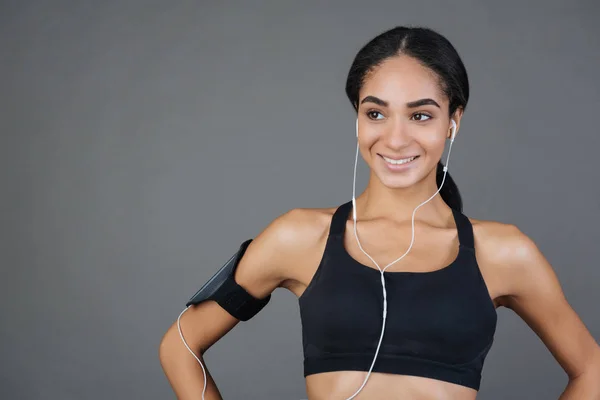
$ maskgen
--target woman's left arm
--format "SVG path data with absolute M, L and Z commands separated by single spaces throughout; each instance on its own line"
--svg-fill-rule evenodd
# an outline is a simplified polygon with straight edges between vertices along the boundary
M 502 304 L 517 313 L 541 339 L 569 377 L 568 385 L 559 400 L 581 399 L 600 400 L 600 348 L 582 321 L 567 301 L 557 277 L 552 267 L 533 241 L 513 225 L 511 235 L 504 235 L 504 258 L 510 271 L 509 295 L 503 297 Z

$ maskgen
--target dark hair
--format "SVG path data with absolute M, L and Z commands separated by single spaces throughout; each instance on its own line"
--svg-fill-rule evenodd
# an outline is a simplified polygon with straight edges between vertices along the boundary
M 449 100 L 449 113 L 451 117 L 458 108 L 465 109 L 469 98 L 469 86 L 467 72 L 456 50 L 444 36 L 428 28 L 414 27 L 396 27 L 377 36 L 365 45 L 357 54 L 350 68 L 346 83 L 346 93 L 355 110 L 358 111 L 359 92 L 363 85 L 368 74 L 387 59 L 399 55 L 406 55 L 414 58 L 437 75 L 440 81 L 440 87 Z M 463 207 L 462 200 L 457 185 L 447 172 L 445 181 L 440 193 L 442 198 L 451 208 L 461 211 Z M 436 181 L 439 188 L 444 174 L 441 160 L 437 165 Z

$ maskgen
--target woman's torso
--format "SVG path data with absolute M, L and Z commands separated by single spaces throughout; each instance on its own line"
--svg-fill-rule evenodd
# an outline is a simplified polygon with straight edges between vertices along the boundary
M 443 222 L 431 224 L 415 223 L 415 241 L 411 250 L 404 258 L 387 268 L 385 272 L 406 271 L 423 273 L 445 269 L 456 260 L 459 253 L 459 242 L 456 228 L 451 217 L 447 221 L 442 217 Z M 374 398 L 427 400 L 431 399 L 466 400 L 475 399 L 477 391 L 471 388 L 444 381 L 415 376 L 372 372 L 366 385 L 355 399 L 370 399 Z M 315 276 L 326 249 L 333 215 L 338 207 L 324 209 L 303 209 L 304 217 L 310 226 L 309 234 L 313 239 L 310 248 L 291 271 L 290 276 L 281 286 L 287 288 L 300 299 Z M 410 221 L 406 224 L 399 224 L 364 221 L 359 223 L 358 233 L 362 246 L 378 264 L 382 268 L 402 255 L 410 245 L 411 233 Z M 307 375 L 306 380 L 307 392 L 310 400 L 348 398 L 361 386 L 367 373 L 360 371 L 334 371 Z M 486 222 L 471 220 L 476 244 L 478 264 L 494 306 L 499 306 L 497 300 L 502 294 L 502 288 L 490 264 L 486 262 L 488 249 L 483 249 L 477 237 L 488 233 L 477 234 L 481 229 L 485 229 Z M 372 266 L 374 273 L 379 274 L 372 262 L 358 247 L 354 234 L 352 219 L 348 219 L 342 239 L 344 250 L 354 261 L 355 265 Z

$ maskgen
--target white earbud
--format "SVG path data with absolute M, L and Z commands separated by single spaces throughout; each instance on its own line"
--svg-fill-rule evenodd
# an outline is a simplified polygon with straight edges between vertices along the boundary
M 452 134 L 450 140 L 453 141 L 454 141 L 456 134 L 457 127 L 456 123 L 453 119 L 451 120 L 452 126 Z

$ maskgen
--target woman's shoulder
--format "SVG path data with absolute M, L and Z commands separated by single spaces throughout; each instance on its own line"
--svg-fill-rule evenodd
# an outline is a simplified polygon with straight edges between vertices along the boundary
M 515 281 L 530 273 L 531 266 L 540 258 L 541 254 L 534 241 L 518 228 L 515 224 L 489 220 L 478 220 L 470 218 L 473 227 L 476 255 L 479 266 L 487 277 L 492 286 L 496 288 L 495 292 L 497 296 L 507 295 L 514 292 Z
M 296 208 L 290 209 L 278 217 L 271 223 L 267 229 L 273 231 L 282 245 L 297 250 L 305 246 L 310 246 L 321 239 L 328 234 L 330 224 L 333 215 L 337 207 L 330 207 L 326 208 Z
M 472 225 L 476 248 L 479 247 L 489 250 L 502 250 L 502 248 L 507 246 L 512 247 L 520 243 L 524 243 L 528 241 L 528 237 L 513 223 L 507 223 L 494 220 L 485 220 L 470 218 L 469 219 Z
M 269 223 L 267 227 L 256 236 L 249 248 L 249 250 L 260 248 L 263 253 L 277 254 L 277 258 L 282 259 L 300 259 L 323 244 L 329 233 L 329 228 L 332 217 L 337 207 L 330 207 L 328 208 L 293 208 L 281 214 Z
M 290 209 L 274 219 L 253 239 L 240 263 L 238 275 L 236 277 L 241 285 L 245 283 L 248 290 L 254 287 L 258 288 L 250 293 L 258 297 L 267 295 L 277 286 L 288 286 L 289 282 L 298 280 L 305 270 L 308 271 L 314 262 L 318 262 L 319 253 L 323 250 L 329 231 L 329 227 L 332 216 L 336 208 L 298 208 Z
M 485 259 L 486 262 L 495 265 L 511 265 L 523 252 L 528 251 L 534 246 L 533 241 L 514 224 L 491 220 L 481 220 L 469 218 L 472 224 L 475 243 L 475 248 L 478 254 L 478 258 Z
M 299 275 L 304 269 L 304 265 L 312 261 L 323 238 L 327 238 L 329 221 L 335 209 L 327 208 L 314 209 L 306 208 L 294 208 L 287 211 L 275 218 L 251 241 L 239 263 L 235 278 L 237 282 L 256 298 L 262 298 L 270 293 L 278 286 L 289 286 L 289 282 L 297 280 Z

